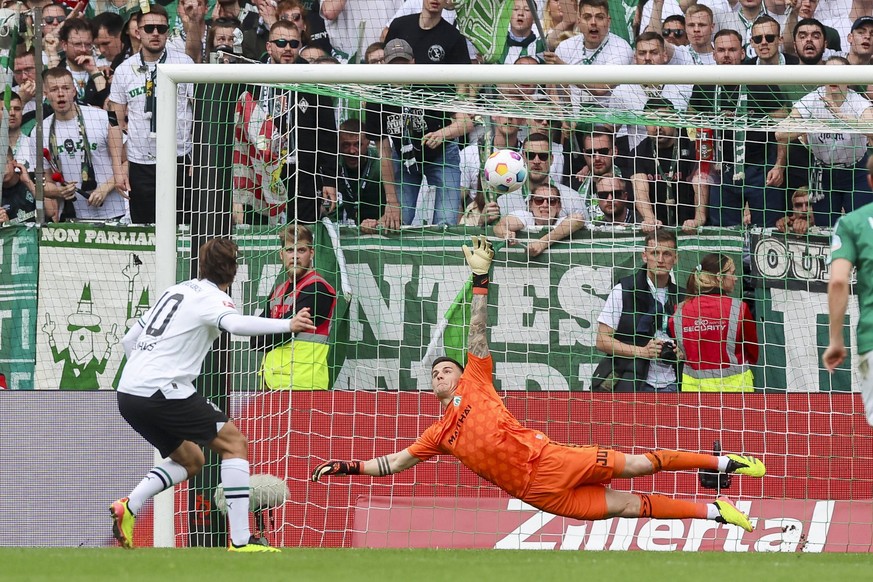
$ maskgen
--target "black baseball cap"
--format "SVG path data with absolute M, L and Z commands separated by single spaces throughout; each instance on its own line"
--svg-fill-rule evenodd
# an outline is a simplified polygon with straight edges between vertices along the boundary
M 858 18 L 854 21 L 851 27 L 851 32 L 853 32 L 857 29 L 861 27 L 869 25 L 869 26 L 873 26 L 873 16 L 866 15 Z

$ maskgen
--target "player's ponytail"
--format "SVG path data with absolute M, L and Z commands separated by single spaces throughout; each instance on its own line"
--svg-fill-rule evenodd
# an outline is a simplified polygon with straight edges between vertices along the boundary
M 688 297 L 709 293 L 715 290 L 721 290 L 722 282 L 723 278 L 730 270 L 733 265 L 733 259 L 726 254 L 718 253 L 711 253 L 704 256 L 700 263 L 690 275 L 687 282 L 686 289 L 686 293 Z

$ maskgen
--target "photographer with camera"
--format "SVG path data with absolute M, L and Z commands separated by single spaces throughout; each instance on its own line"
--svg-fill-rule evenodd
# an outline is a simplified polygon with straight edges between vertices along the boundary
M 704 256 L 700 263 L 688 278 L 686 290 L 689 298 L 679 304 L 669 322 L 670 333 L 675 337 L 680 350 L 685 354 L 681 388 L 682 392 L 750 392 L 754 390 L 752 371 L 749 366 L 757 362 L 759 349 L 755 322 L 748 305 L 739 299 L 730 297 L 737 281 L 736 267 L 732 257 L 719 253 L 711 253 Z
M 621 279 L 611 292 L 598 319 L 597 349 L 607 354 L 594 371 L 591 390 L 603 392 L 678 392 L 678 368 L 681 354 L 667 333 L 669 318 L 680 298 L 680 291 L 669 277 L 677 259 L 677 240 L 672 232 L 659 228 L 646 234 L 644 241 L 645 247 L 642 254 L 644 266 L 635 273 Z
M 206 53 L 211 64 L 227 64 L 239 62 L 246 62 L 239 59 L 242 53 L 242 42 L 243 34 L 238 21 L 234 19 L 220 18 L 209 23 L 206 39 Z

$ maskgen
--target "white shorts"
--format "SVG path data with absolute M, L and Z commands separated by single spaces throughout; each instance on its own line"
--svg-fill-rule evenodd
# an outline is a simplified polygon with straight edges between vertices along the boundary
M 873 427 L 873 369 L 870 368 L 873 364 L 873 350 L 859 356 L 857 365 L 860 381 L 860 389 L 863 402 L 868 423 Z

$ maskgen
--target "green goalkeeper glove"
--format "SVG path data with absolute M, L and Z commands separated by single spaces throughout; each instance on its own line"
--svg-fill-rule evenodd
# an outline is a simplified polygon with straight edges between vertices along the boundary
M 360 461 L 346 461 L 330 460 L 320 465 L 313 470 L 311 477 L 312 481 L 317 482 L 324 476 L 329 475 L 357 475 L 361 473 L 363 463 Z
M 470 267 L 473 274 L 473 292 L 483 294 L 487 293 L 489 278 L 488 274 L 494 254 L 492 245 L 485 235 L 481 235 L 472 237 L 473 246 L 472 251 L 466 244 L 462 247 L 467 262 Z

